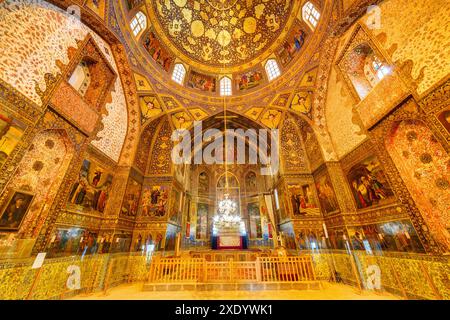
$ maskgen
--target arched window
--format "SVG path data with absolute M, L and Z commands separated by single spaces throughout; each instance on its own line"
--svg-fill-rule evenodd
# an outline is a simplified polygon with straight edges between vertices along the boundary
M 130 24 L 131 29 L 135 37 L 136 36 L 141 32 L 141 31 L 146 29 L 147 25 L 147 19 L 145 15 L 140 11 L 136 13 L 136 14 L 131 21 Z
M 281 72 L 279 68 L 278 64 L 275 59 L 271 59 L 269 60 L 268 60 L 265 66 L 265 68 L 269 81 L 271 81 L 281 75 Z
M 220 81 L 220 95 L 223 96 L 231 96 L 232 94 L 232 83 L 231 79 L 227 77 L 223 77 Z
M 372 66 L 376 73 L 376 74 L 380 81 L 381 80 L 387 75 L 390 73 L 390 69 L 376 56 L 373 57 Z
M 69 84 L 83 96 L 85 96 L 86 93 L 89 86 L 91 82 L 91 77 L 89 68 L 87 62 L 83 61 L 81 61 L 77 66 L 68 80 Z
M 313 30 L 314 30 L 318 23 L 320 17 L 320 13 L 312 3 L 308 1 L 303 7 L 302 12 L 302 16 L 305 22 L 307 22 Z
M 186 72 L 186 70 L 183 64 L 176 64 L 173 71 L 172 76 L 172 80 L 173 80 L 182 86 Z

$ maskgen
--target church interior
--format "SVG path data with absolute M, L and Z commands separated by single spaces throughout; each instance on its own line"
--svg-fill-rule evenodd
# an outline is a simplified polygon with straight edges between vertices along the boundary
M 450 252 L 450 0 L 0 0 L 0 300 L 92 299 L 339 299 L 450 300 L 449 256 Z

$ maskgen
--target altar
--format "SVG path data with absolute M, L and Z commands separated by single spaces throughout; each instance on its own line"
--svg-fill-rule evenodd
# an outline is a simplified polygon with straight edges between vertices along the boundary
M 213 234 L 212 245 L 212 249 L 217 249 L 228 250 L 233 249 L 238 250 L 247 249 L 248 245 L 247 237 L 245 229 L 243 233 L 241 225 L 230 227 L 223 227 L 215 232 Z

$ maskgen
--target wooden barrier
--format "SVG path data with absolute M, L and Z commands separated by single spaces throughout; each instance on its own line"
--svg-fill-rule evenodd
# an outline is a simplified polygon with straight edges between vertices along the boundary
M 183 282 L 200 283 L 247 283 L 270 282 L 295 282 L 314 281 L 316 280 L 311 256 L 303 257 L 259 257 L 254 261 L 235 261 L 231 259 L 227 261 L 208 261 L 203 258 L 155 258 L 152 262 L 148 280 L 152 283 L 179 283 Z

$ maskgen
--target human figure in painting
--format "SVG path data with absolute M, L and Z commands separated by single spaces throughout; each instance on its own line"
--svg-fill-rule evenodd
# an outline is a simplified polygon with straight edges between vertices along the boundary
M 104 172 L 98 171 L 96 171 L 93 178 L 92 183 L 93 186 L 96 187 L 97 187 L 97 186 L 100 181 L 101 177 L 103 173 Z
M 158 200 L 160 195 L 161 195 L 160 189 L 158 188 L 156 188 L 152 190 L 151 195 L 151 204 L 154 205 L 158 204 Z
M 107 198 L 108 200 L 109 189 L 111 185 L 112 184 L 108 181 L 102 186 L 100 191 L 98 191 L 98 200 L 97 200 L 95 209 L 100 212 L 104 212 L 104 210 L 106 206 Z
M 295 48 L 298 52 L 301 49 L 304 43 L 305 38 L 305 34 L 303 30 L 299 30 L 294 36 Z
M 136 244 L 135 251 L 139 251 L 141 250 L 142 240 L 142 236 L 139 232 L 139 234 L 137 238 Z
M 26 203 L 24 196 L 17 194 L 12 202 L 3 215 L 0 221 L 0 226 L 9 227 L 18 227 L 22 219 L 25 214 L 27 208 Z

